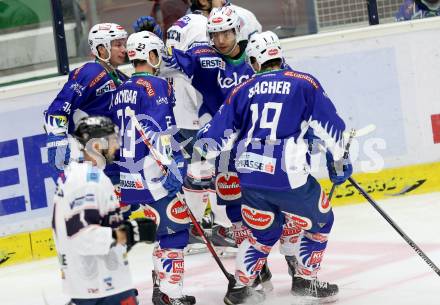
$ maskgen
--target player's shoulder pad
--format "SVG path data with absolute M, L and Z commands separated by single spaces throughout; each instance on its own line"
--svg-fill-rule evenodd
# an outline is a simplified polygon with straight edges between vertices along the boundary
M 230 104 L 235 96 L 239 94 L 239 92 L 246 90 L 246 89 L 249 85 L 250 84 L 254 82 L 256 78 L 255 79 L 255 75 L 250 78 L 244 81 L 235 87 L 234 88 L 230 94 L 226 101 L 227 104 Z
M 157 77 L 151 76 L 153 77 L 143 78 L 138 78 L 135 80 L 133 80 L 133 83 L 138 87 L 142 88 L 142 90 L 149 98 L 153 97 L 157 95 L 157 91 L 161 86 L 165 86 L 165 88 L 168 88 L 168 82 L 164 79 Z
M 81 83 L 85 86 L 92 88 L 103 78 L 107 75 L 107 73 L 102 65 L 98 63 L 94 62 L 89 62 L 71 72 L 71 79 Z
M 303 83 L 310 85 L 315 89 L 319 89 L 321 87 L 319 83 L 312 75 L 305 73 L 297 71 L 292 70 L 288 70 L 284 72 L 283 71 L 283 75 L 296 79 Z

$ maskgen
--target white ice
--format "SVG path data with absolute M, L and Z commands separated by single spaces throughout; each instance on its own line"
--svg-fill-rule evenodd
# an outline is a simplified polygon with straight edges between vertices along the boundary
M 321 279 L 339 284 L 340 289 L 339 298 L 336 304 L 358 305 L 387 304 L 409 305 L 420 304 L 429 305 L 440 304 L 440 278 L 369 204 L 334 207 L 335 223 L 319 276 Z M 57 259 L 52 258 L 44 260 L 0 269 L 0 305 L 63 305 L 69 299 L 62 294 Z M 439 236 L 440 202 L 440 193 L 429 194 L 382 200 L 380 205 L 401 228 L 436 264 L 440 267 L 440 240 Z M 214 261 L 208 254 L 199 254 L 186 257 L 185 292 L 197 297 L 197 304 L 206 305 L 222 304 L 227 282 Z M 151 304 L 151 246 L 137 245 L 128 255 L 135 284 L 139 291 L 141 304 Z M 269 263 L 273 274 L 274 292 L 268 295 L 266 304 L 295 304 L 289 293 L 290 279 L 284 259 L 278 252 L 276 245 L 269 257 Z M 223 259 L 227 268 L 231 273 L 234 268 L 234 259 Z

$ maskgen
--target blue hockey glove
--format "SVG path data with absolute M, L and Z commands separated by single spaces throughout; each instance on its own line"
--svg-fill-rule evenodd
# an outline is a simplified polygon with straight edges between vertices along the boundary
M 187 168 L 185 159 L 180 155 L 174 158 L 175 163 L 171 164 L 167 169 L 167 175 L 162 178 L 162 182 L 163 186 L 168 192 L 168 197 L 173 197 L 180 191 L 183 184 L 183 180 L 186 175 Z
M 47 137 L 48 157 L 48 161 L 51 166 L 59 173 L 63 172 L 64 168 L 68 163 L 70 159 L 70 149 L 68 143 L 68 139 L 67 135 L 60 135 L 48 134 Z
M 335 161 L 334 160 L 332 155 L 329 151 L 326 154 L 328 173 L 329 171 L 329 177 L 332 183 L 336 185 L 340 185 L 342 184 L 352 175 L 353 169 L 352 165 L 349 158 L 346 159 L 342 158 L 341 160 Z
M 163 34 L 159 24 L 157 24 L 156 20 L 151 16 L 140 16 L 132 25 L 133 29 L 135 32 L 146 31 L 152 32 L 160 38 L 163 39 Z

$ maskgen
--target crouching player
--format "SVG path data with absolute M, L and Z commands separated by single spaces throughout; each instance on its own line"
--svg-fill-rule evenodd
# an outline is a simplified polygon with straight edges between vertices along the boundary
M 74 134 L 75 138 L 80 142 L 81 152 L 84 161 L 80 162 L 72 160 L 65 169 L 65 175 L 60 176 L 54 200 L 54 208 L 52 224 L 62 273 L 63 290 L 71 298 L 70 305 L 92 305 L 96 304 L 111 305 L 138 305 L 136 297 L 137 293 L 133 286 L 126 256 L 127 252 L 135 243 L 140 241 L 155 242 L 156 224 L 150 219 L 136 219 L 122 223 L 123 218 L 119 210 L 119 202 L 114 193 L 114 189 L 110 179 L 102 172 L 107 162 L 111 162 L 118 147 L 117 130 L 109 118 L 92 116 L 80 120 Z
M 143 31 L 130 35 L 127 41 L 127 52 L 129 59 L 135 68 L 135 72 L 128 81 L 119 87 L 110 106 L 113 119 L 119 127 L 122 138 L 120 153 L 121 189 L 121 201 L 125 204 L 141 204 L 147 217 L 155 219 L 158 225 L 156 246 L 153 252 L 154 272 L 154 288 L 152 301 L 154 305 L 190 305 L 195 303 L 194 297 L 183 295 L 184 256 L 183 249 L 188 243 L 189 231 L 189 220 L 185 205 L 176 196 L 181 190 L 185 167 L 184 158 L 177 147 L 173 152 L 171 130 L 175 123 L 172 110 L 174 103 L 174 93 L 171 86 L 164 79 L 157 77 L 164 45 L 161 39 L 151 32 Z M 143 131 L 154 149 L 154 153 L 142 140 L 139 128 Z M 160 162 L 166 166 L 167 173 L 165 175 L 156 161 L 159 155 Z M 138 121 L 140 125 L 135 124 L 134 116 Z
M 343 133 L 345 125 L 319 83 L 314 77 L 288 68 L 282 69 L 283 58 L 279 38 L 272 31 L 251 36 L 246 52 L 256 75 L 235 88 L 213 119 L 199 132 L 199 138 L 214 139 L 218 146 L 225 141 L 225 130 L 239 131 L 235 144 L 237 149 L 236 167 L 241 184 L 243 200 L 241 211 L 243 219 L 254 235 L 240 245 L 236 262 L 235 285 L 229 288 L 223 301 L 227 304 L 261 303 L 264 299 L 264 292 L 255 289 L 252 285 L 265 264 L 272 247 L 282 235 L 282 229 L 286 217 L 296 223 L 303 231 L 298 240 L 295 256 L 297 260 L 292 277 L 292 294 L 317 301 L 331 301 L 339 291 L 337 285 L 319 281 L 317 275 L 333 222 L 333 213 L 323 190 L 315 178 L 311 174 L 306 161 L 307 145 L 304 136 L 308 128 L 312 128 L 316 136 L 323 140 L 328 151 L 326 155 L 330 179 L 337 184 L 343 183 L 352 173 L 352 167 L 348 160 L 343 159 Z

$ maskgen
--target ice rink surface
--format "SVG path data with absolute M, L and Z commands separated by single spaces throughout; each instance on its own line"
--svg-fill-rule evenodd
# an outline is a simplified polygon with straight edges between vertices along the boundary
M 339 284 L 340 291 L 338 300 L 335 304 L 360 305 L 385 304 L 408 305 L 440 305 L 440 278 L 393 229 L 371 205 L 366 204 L 354 205 L 334 208 L 336 219 L 319 275 L 320 279 Z M 62 294 L 57 258 L 44 260 L 0 269 L 0 305 L 63 305 L 69 299 Z M 440 267 L 440 193 L 395 198 L 381 201 L 380 205 L 402 229 L 436 264 Z M 214 261 L 208 254 L 199 254 L 186 257 L 185 292 L 197 297 L 197 304 L 204 305 L 223 304 L 223 298 L 226 291 L 227 282 Z M 140 294 L 140 304 L 151 304 L 151 254 L 152 246 L 137 245 L 128 255 L 135 284 Z M 267 295 L 267 301 L 263 304 L 297 304 L 290 294 L 290 278 L 287 272 L 287 266 L 276 245 L 269 257 L 269 264 L 273 274 L 274 291 Z M 224 263 L 231 273 L 234 269 L 234 259 L 224 259 Z

